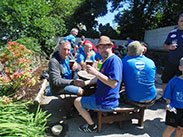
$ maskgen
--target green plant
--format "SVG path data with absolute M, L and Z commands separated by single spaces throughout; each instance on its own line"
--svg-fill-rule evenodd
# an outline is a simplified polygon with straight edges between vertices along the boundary
M 31 37 L 23 37 L 21 38 L 16 40 L 17 43 L 20 43 L 26 46 L 26 48 L 27 48 L 35 52 L 41 53 L 41 47 L 38 42 L 38 39 Z
M 50 115 L 46 116 L 46 112 L 41 111 L 40 107 L 39 105 L 36 112 L 29 112 L 28 109 L 32 103 L 31 101 L 27 102 L 21 101 L 17 101 L 11 98 L 9 98 L 5 96 L 2 97 L 0 97 L 0 136 L 12 136 L 31 137 L 40 137 L 46 134 L 45 133 L 45 132 L 47 120 L 49 116 Z
M 13 89 L 15 92 L 21 85 L 33 86 L 38 80 L 39 79 L 33 76 L 33 71 L 31 65 L 31 60 L 30 60 L 32 53 L 32 51 L 28 49 L 23 45 L 21 45 L 16 42 L 8 42 L 8 44 L 5 51 L 0 56 L 0 61 L 4 66 L 3 71 L 0 75 L 0 87 L 3 89 L 8 89 L 6 88 Z

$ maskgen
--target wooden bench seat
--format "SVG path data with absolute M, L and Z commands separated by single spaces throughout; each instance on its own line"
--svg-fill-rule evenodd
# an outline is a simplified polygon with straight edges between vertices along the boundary
M 98 132 L 101 132 L 102 130 L 102 124 L 105 123 L 119 122 L 120 124 L 120 128 L 122 128 L 122 121 L 125 121 L 133 119 L 138 119 L 138 125 L 142 126 L 143 128 L 144 124 L 143 122 L 144 118 L 144 112 L 145 108 L 136 108 L 130 105 L 125 104 L 121 103 L 119 107 L 112 111 L 96 111 L 98 114 Z

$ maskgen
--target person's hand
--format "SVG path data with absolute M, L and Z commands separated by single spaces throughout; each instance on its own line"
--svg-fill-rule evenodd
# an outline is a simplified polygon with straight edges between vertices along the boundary
M 92 51 L 88 51 L 86 55 L 88 57 L 85 59 L 88 59 L 88 61 L 93 54 Z
M 173 50 L 177 49 L 178 45 L 176 44 L 172 44 L 169 46 L 169 50 Z
M 77 62 L 74 62 L 72 69 L 73 71 L 77 70 L 78 66 Z
M 83 80 L 79 79 L 75 79 L 74 81 L 74 85 L 80 87 L 84 87 L 85 86 L 85 82 Z
M 96 76 L 99 72 L 93 67 L 89 65 L 86 65 L 86 70 L 88 73 Z

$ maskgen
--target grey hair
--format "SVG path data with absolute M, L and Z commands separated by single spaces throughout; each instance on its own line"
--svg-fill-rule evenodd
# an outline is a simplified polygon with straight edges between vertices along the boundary
M 71 45 L 69 41 L 67 40 L 63 40 L 61 41 L 60 41 L 58 46 L 59 48 L 63 46 L 64 45 L 69 45 L 67 44 Z
M 72 28 L 71 33 L 77 31 L 78 33 L 78 29 L 76 28 Z

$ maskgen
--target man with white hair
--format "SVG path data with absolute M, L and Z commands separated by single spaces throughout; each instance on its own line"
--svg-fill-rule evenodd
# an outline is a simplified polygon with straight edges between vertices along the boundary
M 50 60 L 48 67 L 49 67 L 49 82 L 51 90 L 51 93 L 54 95 L 59 95 L 64 93 L 68 93 L 75 94 L 79 96 L 82 96 L 84 91 L 81 87 L 85 86 L 84 85 L 84 81 L 76 78 L 78 78 L 77 75 L 74 75 L 73 77 L 73 73 L 76 74 L 75 71 L 80 68 L 76 62 L 74 63 L 72 68 L 70 70 L 69 61 L 71 59 L 69 55 L 70 55 L 71 46 L 69 41 L 65 40 L 64 40 L 60 42 L 58 47 L 58 51 L 55 52 Z
M 73 49 L 77 49 L 76 46 L 76 37 L 78 34 L 78 29 L 77 28 L 73 28 L 68 36 L 64 37 L 63 41 L 64 40 L 68 40 L 71 44 L 71 52 L 70 50 L 71 54 L 75 54 L 76 52 L 77 51 Z

